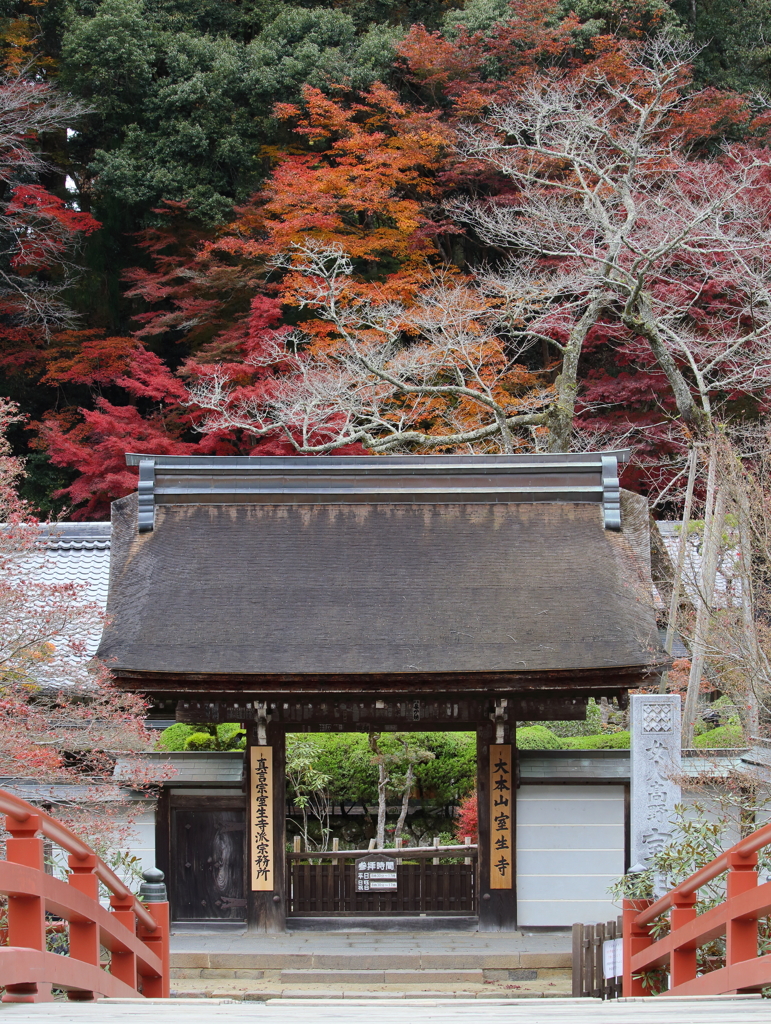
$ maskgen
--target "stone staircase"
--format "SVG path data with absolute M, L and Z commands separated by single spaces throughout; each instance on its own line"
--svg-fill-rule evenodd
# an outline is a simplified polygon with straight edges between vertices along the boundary
M 430 998 L 536 998 L 569 996 L 571 991 L 571 953 L 565 948 L 569 939 L 527 942 L 524 936 L 467 935 L 401 934 L 398 941 L 383 941 L 383 936 L 336 933 L 315 933 L 295 942 L 282 942 L 283 937 L 244 938 L 241 950 L 233 940 L 227 949 L 215 949 L 210 937 L 206 948 L 181 950 L 172 946 L 171 963 L 172 993 L 175 998 L 222 998 L 259 1001 L 271 999 Z M 185 945 L 194 945 L 193 937 L 187 935 Z M 527 949 L 532 944 L 548 948 Z M 242 948 L 254 944 L 259 948 Z

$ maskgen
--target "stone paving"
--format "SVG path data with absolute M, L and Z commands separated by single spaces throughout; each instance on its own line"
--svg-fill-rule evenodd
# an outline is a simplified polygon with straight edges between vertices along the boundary
M 669 1024 L 674 1018 L 681 1024 L 768 1024 L 770 1003 L 757 997 L 724 997 L 708 999 L 673 999 L 659 998 L 602 1002 L 591 999 L 518 1000 L 444 1000 L 439 998 L 419 1000 L 278 1000 L 262 1003 L 237 1003 L 227 1000 L 130 1001 L 126 1000 L 106 1000 L 93 1004 L 50 1004 L 3 1006 L 0 1016 L 10 1024 L 43 1024 L 46 1020 L 60 1024 L 211 1024 L 221 1021 L 231 1024 L 242 1021 L 257 1024 L 352 1024 L 439 1024 Z

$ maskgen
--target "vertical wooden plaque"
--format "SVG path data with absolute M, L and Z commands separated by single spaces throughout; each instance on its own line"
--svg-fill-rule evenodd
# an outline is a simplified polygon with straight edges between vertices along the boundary
M 512 770 L 512 744 L 491 744 L 489 749 L 490 771 L 490 889 L 509 889 L 513 887 L 514 864 L 513 821 L 515 791 Z
M 274 859 L 273 824 L 273 752 L 271 746 L 252 746 L 249 751 L 250 777 L 250 843 L 251 885 L 252 891 L 269 891 L 274 889 L 273 868 Z

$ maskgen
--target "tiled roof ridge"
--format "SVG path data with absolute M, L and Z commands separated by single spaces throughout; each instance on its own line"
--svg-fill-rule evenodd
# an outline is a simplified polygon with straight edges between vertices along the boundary
M 110 522 L 56 522 L 39 524 L 38 529 L 44 540 L 46 549 L 53 552 L 58 551 L 110 551 L 112 527 Z
M 105 551 L 110 549 L 110 540 L 102 540 L 91 538 L 84 538 L 82 539 L 54 539 L 46 543 L 46 547 L 51 550 L 96 550 Z

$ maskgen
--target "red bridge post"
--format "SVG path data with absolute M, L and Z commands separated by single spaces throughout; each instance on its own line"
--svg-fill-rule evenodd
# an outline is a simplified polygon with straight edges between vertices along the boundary
M 697 963 L 697 951 L 695 947 L 676 948 L 672 950 L 670 964 L 671 986 L 673 988 L 678 985 L 691 981 L 696 977 Z M 687 894 L 678 894 L 673 901 L 670 917 L 671 928 L 672 932 L 694 920 L 697 916 L 696 905 L 697 896 L 695 892 Z
M 8 899 L 8 942 L 10 946 L 42 951 L 46 949 L 45 901 L 39 893 L 35 895 L 16 896 L 10 895 Z M 6 861 L 34 869 L 38 873 L 38 879 L 44 872 L 44 842 L 36 834 L 41 826 L 40 816 L 30 814 L 23 822 L 9 814 L 6 818 L 6 828 L 11 837 L 7 841 Z M 29 982 L 7 985 L 2 1001 L 8 1003 L 28 1003 L 52 1000 L 51 985 L 39 982 Z
M 98 925 L 92 920 L 83 919 L 79 920 L 71 919 L 69 926 L 69 954 L 71 958 L 96 966 L 100 964 L 100 946 Z M 81 856 L 70 855 L 67 860 L 70 871 L 67 880 L 70 886 L 97 902 L 99 897 L 99 882 L 95 870 L 97 866 L 97 855 Z M 73 1001 L 90 1001 L 94 999 L 94 992 L 86 990 L 68 992 L 68 998 Z
M 758 922 L 756 918 L 730 918 L 726 924 L 726 967 L 730 966 L 758 957 Z M 733 898 L 758 886 L 757 865 L 757 852 L 745 854 L 732 850 L 729 854 L 729 866 L 726 895 L 728 905 Z
M 111 973 L 121 981 L 135 989 L 137 988 L 137 966 L 136 955 L 133 951 L 126 949 L 114 949 L 112 953 L 111 966 Z M 114 919 L 127 928 L 132 934 L 136 934 L 137 925 L 134 910 L 134 898 L 131 893 L 125 898 L 115 895 L 109 897 Z
M 641 979 L 633 978 L 631 967 L 632 957 L 652 944 L 652 940 L 646 927 L 641 927 L 636 924 L 636 918 L 640 911 L 651 904 L 651 900 L 633 900 L 623 899 L 623 997 L 642 996 L 647 994 Z
M 158 956 L 163 965 L 162 977 L 145 977 L 142 981 L 142 992 L 145 997 L 152 998 L 169 998 L 170 994 L 169 969 L 169 940 L 170 936 L 169 919 L 169 902 L 151 902 L 146 905 L 148 911 L 157 924 L 157 929 L 153 932 L 149 932 L 140 924 L 139 936 L 151 952 Z

